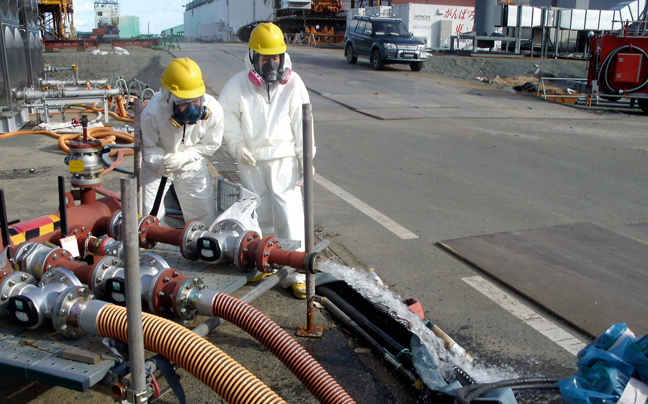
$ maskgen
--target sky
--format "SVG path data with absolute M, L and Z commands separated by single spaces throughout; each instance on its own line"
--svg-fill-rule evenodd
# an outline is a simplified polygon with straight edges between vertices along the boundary
M 140 32 L 143 34 L 159 34 L 162 30 L 176 26 L 184 23 L 184 10 L 185 0 L 119 0 L 119 14 L 123 16 L 136 16 L 140 18 Z M 73 0 L 74 14 L 74 24 L 77 31 L 84 32 L 90 32 L 94 27 L 94 0 Z

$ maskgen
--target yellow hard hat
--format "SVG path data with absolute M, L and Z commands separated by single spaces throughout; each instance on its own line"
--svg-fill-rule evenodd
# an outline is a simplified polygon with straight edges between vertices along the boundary
M 284 39 L 283 33 L 279 27 L 272 23 L 262 23 L 255 27 L 250 36 L 249 44 L 249 48 L 258 53 L 264 55 L 276 55 L 285 53 L 287 48 Z
M 205 86 L 203 81 L 201 69 L 196 62 L 188 58 L 176 58 L 171 61 L 165 69 L 161 77 L 161 82 L 163 86 L 176 96 L 182 99 L 191 99 L 200 97 L 205 94 Z

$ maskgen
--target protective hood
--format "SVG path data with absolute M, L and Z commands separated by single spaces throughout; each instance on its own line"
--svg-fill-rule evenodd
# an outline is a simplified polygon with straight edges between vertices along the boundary
M 253 70 L 251 61 L 247 55 L 244 59 L 246 68 L 232 77 L 221 91 L 219 99 L 225 114 L 224 136 L 233 156 L 238 148 L 243 146 L 249 149 L 257 161 L 261 161 L 289 157 L 301 157 L 303 151 L 302 118 L 302 105 L 310 102 L 308 92 L 299 74 L 293 71 L 285 85 L 280 85 L 259 87 L 252 82 L 249 75 Z M 288 54 L 285 54 L 285 66 L 291 68 L 292 64 Z

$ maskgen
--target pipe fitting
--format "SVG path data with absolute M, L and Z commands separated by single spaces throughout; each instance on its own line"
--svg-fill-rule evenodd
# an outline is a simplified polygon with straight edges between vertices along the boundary
M 54 312 L 55 302 L 63 290 L 71 286 L 81 286 L 80 282 L 72 272 L 62 268 L 54 268 L 46 273 L 41 281 L 38 285 L 29 284 L 20 289 L 20 293 L 9 297 L 7 309 L 7 319 L 24 327 L 31 329 L 38 329 L 47 319 L 51 318 Z
M 58 294 L 53 307 L 53 324 L 55 329 L 67 338 L 74 339 L 81 337 L 84 333 L 84 327 L 81 321 L 81 313 L 86 307 L 86 303 L 95 297 L 87 287 L 76 285 L 67 288 Z M 100 302 L 105 305 L 105 302 Z
M 34 242 L 23 242 L 16 250 L 14 256 L 14 269 L 31 274 L 36 280 L 41 280 L 45 272 L 59 265 L 61 261 L 73 261 L 74 257 L 68 251 L 61 248 L 53 248 Z
M 123 243 L 114 239 L 108 235 L 104 235 L 100 237 L 90 237 L 90 241 L 88 244 L 88 250 L 90 254 L 97 256 L 109 256 L 114 257 L 120 260 L 123 260 Z
M 101 162 L 100 153 L 103 147 L 99 140 L 92 139 L 85 141 L 80 139 L 71 141 L 69 145 L 70 155 L 65 159 L 65 163 L 69 165 L 69 170 L 71 174 L 71 185 L 78 188 L 99 187 L 103 182 L 103 172 L 104 168 Z
M 316 261 L 321 258 L 320 253 L 314 252 L 316 253 L 310 253 L 305 255 L 303 259 L 302 268 L 302 269 L 311 274 L 316 274 L 320 271 L 316 268 L 315 263 Z
M 0 273 L 0 300 L 0 317 L 9 318 L 11 314 L 10 311 L 10 299 L 15 296 L 20 296 L 27 287 L 36 285 L 37 281 L 33 276 L 24 272 L 8 272 L 4 271 Z

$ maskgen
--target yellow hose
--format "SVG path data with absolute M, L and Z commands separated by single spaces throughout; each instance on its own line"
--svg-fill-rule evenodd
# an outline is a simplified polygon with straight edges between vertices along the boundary
M 267 403 L 286 403 L 282 399 L 241 365 L 203 338 L 185 328 L 169 320 L 146 313 L 142 313 L 144 343 L 145 349 L 156 352 L 185 369 L 209 387 L 230 404 Z M 102 308 L 97 317 L 96 323 L 99 335 L 128 343 L 126 308 L 108 304 Z

